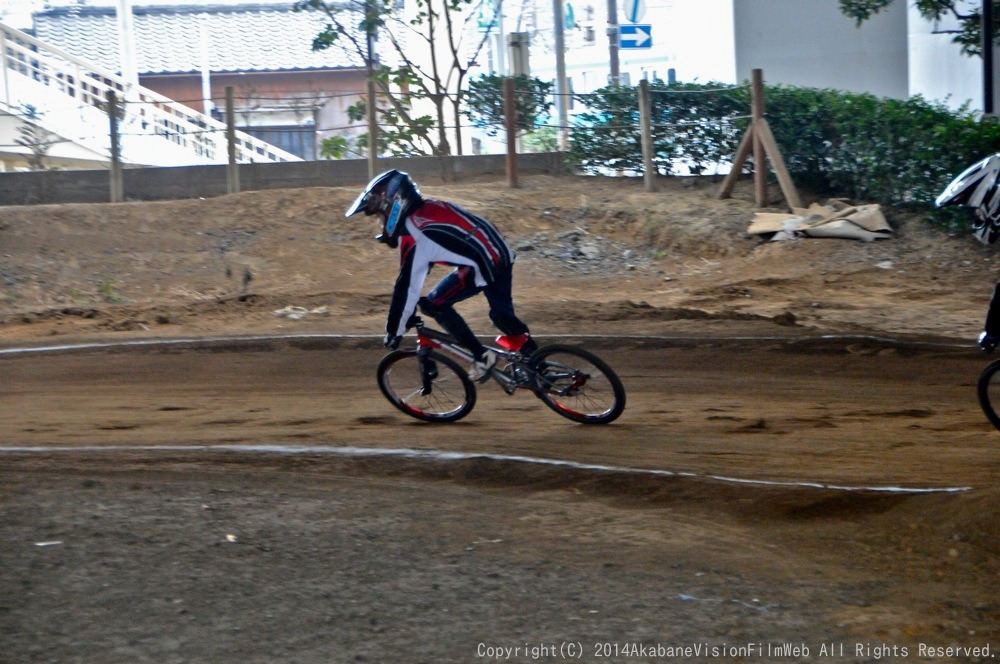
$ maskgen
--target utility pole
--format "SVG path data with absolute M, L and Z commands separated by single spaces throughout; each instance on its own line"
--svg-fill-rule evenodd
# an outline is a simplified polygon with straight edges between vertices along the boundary
M 496 13 L 496 33 L 493 40 L 493 46 L 495 50 L 496 68 L 496 73 L 500 76 L 507 76 L 506 53 L 504 34 L 503 0 L 496 0 L 494 3 L 494 9 Z
M 199 16 L 200 44 L 200 51 L 201 61 L 200 66 L 203 112 L 206 115 L 210 115 L 214 107 L 214 103 L 211 88 L 210 41 L 208 22 L 209 18 L 208 14 L 202 14 Z
M 994 115 L 994 66 L 993 55 L 994 51 L 993 36 L 993 15 L 992 0 L 983 0 L 981 14 L 981 39 L 983 66 L 983 103 L 984 115 Z
M 131 0 L 119 0 L 117 10 L 117 20 L 119 35 L 119 39 L 121 76 L 130 87 L 138 87 L 138 77 L 135 50 L 134 24 Z
M 368 171 L 369 179 L 373 179 L 377 172 L 378 160 L 378 132 L 375 76 L 376 54 L 376 13 L 375 0 L 367 0 L 366 7 L 366 17 L 367 53 L 366 61 L 367 81 L 367 113 L 368 135 Z
M 564 32 L 565 26 L 565 18 L 563 4 L 563 0 L 553 0 L 554 32 L 554 43 L 556 55 L 556 71 L 557 75 L 556 88 L 556 103 L 559 126 L 558 133 L 558 150 L 565 152 L 568 148 L 567 128 L 568 122 L 568 106 Z
M 620 81 L 619 40 L 619 30 L 616 0 L 607 0 L 607 7 L 608 19 L 607 34 L 609 39 L 610 71 L 608 84 L 612 85 L 618 85 Z
M 123 168 L 122 164 L 119 137 L 119 125 L 118 120 L 119 106 L 117 94 L 113 88 L 106 91 L 106 98 L 109 120 L 110 142 L 110 202 L 115 203 L 124 201 Z

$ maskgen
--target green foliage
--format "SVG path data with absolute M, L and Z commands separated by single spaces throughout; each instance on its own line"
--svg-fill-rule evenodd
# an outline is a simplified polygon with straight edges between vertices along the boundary
M 337 160 L 345 158 L 350 155 L 350 143 L 347 138 L 340 136 L 334 136 L 321 140 L 319 150 L 319 156 L 325 159 L 332 160 Z
M 839 0 L 841 12 L 846 16 L 854 18 L 858 26 L 886 7 L 894 2 L 894 0 Z
M 658 80 L 650 84 L 651 120 L 654 138 L 654 163 L 659 173 L 676 173 L 681 163 L 694 174 L 703 173 L 714 164 L 726 162 L 735 152 L 745 127 L 749 106 L 749 93 L 743 88 L 716 89 L 720 87 L 691 84 L 667 84 Z M 593 110 L 577 115 L 577 126 L 570 131 L 571 157 L 580 168 L 593 172 L 608 170 L 640 173 L 643 167 L 640 138 L 637 128 L 639 122 L 638 93 L 636 89 L 622 86 L 609 86 L 588 95 L 576 95 L 576 100 Z
M 435 126 L 434 118 L 428 115 L 418 116 L 407 115 L 406 111 L 411 108 L 410 97 L 397 96 L 396 103 L 391 106 L 377 108 L 378 136 L 378 153 L 402 157 L 427 155 L 421 141 L 428 141 Z M 355 123 L 367 120 L 367 102 L 362 100 L 347 108 L 349 118 Z M 369 138 L 367 134 L 361 134 L 356 143 L 359 149 L 367 150 Z
M 55 135 L 38 125 L 44 114 L 31 104 L 24 104 L 19 107 L 19 115 L 25 122 L 17 127 L 18 138 L 13 139 L 16 144 L 26 148 L 29 152 L 25 157 L 31 171 L 42 171 L 46 170 L 45 162 L 49 151 L 56 142 Z
M 97 286 L 98 291 L 104 301 L 112 303 L 118 303 L 123 301 L 123 298 L 118 294 L 115 282 L 111 279 L 106 278 L 100 281 Z
M 476 127 L 484 129 L 488 135 L 495 136 L 504 128 L 505 118 L 502 88 L 504 77 L 490 73 L 470 80 L 462 112 Z M 540 123 L 544 123 L 550 113 L 552 105 L 549 97 L 554 84 L 521 74 L 513 78 L 517 129 L 521 131 L 529 131 Z
M 897 100 L 826 89 L 769 86 L 765 89 L 766 117 L 793 180 L 801 186 L 831 195 L 901 207 L 932 209 L 934 199 L 957 174 L 982 157 L 1000 151 L 1000 121 L 991 116 L 981 117 L 965 108 L 955 111 L 919 97 Z M 715 164 L 730 163 L 747 126 L 750 104 L 748 89 L 709 84 L 665 85 L 658 81 L 650 86 L 656 169 L 661 173 L 676 173 L 681 163 L 697 174 L 706 172 Z M 590 109 L 578 117 L 577 126 L 571 131 L 571 158 L 583 171 L 642 173 L 637 92 L 632 88 L 615 87 L 576 97 Z M 935 211 L 936 218 L 947 222 L 950 210 Z
M 526 151 L 533 152 L 557 152 L 559 149 L 558 130 L 554 127 L 542 127 L 526 134 L 523 139 L 523 144 Z
M 767 89 L 767 117 L 787 165 L 797 182 L 858 200 L 871 200 L 894 206 L 927 207 L 953 177 L 973 162 L 1000 149 L 1000 125 L 993 116 L 981 118 L 965 109 L 955 111 L 917 96 L 906 100 L 884 99 L 869 95 L 827 90 L 776 87 Z

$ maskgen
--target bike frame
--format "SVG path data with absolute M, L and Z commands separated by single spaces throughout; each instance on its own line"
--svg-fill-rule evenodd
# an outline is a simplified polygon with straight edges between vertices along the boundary
M 487 348 L 497 354 L 499 358 L 497 365 L 490 371 L 491 375 L 508 395 L 520 388 L 526 388 L 534 392 L 543 391 L 536 384 L 534 371 L 527 367 L 524 362 L 524 356 L 518 351 L 496 346 L 487 346 Z M 421 325 L 417 325 L 417 355 L 425 356 L 432 350 L 442 351 L 463 362 L 471 365 L 474 360 L 473 354 L 459 344 L 449 335 Z M 497 339 L 498 346 L 513 346 L 514 342 L 501 334 Z M 507 362 L 506 367 L 500 367 L 501 362 Z

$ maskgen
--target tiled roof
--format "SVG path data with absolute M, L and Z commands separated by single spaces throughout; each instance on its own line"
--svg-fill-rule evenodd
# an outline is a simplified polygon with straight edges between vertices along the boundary
M 317 52 L 312 51 L 312 41 L 328 22 L 328 17 L 316 11 L 295 12 L 286 5 L 255 4 L 251 5 L 169 6 L 142 6 L 133 8 L 137 68 L 139 74 L 196 72 L 202 70 L 202 24 L 207 24 L 210 69 L 214 72 L 277 71 L 364 67 L 363 62 L 356 54 L 352 57 L 336 46 Z M 118 26 L 115 7 L 71 7 L 39 12 L 33 15 L 34 34 L 37 38 L 67 52 L 116 72 L 120 70 Z

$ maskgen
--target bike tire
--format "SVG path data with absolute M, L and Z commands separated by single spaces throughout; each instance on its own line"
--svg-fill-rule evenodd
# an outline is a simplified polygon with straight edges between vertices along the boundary
M 384 396 L 397 408 L 406 414 L 418 419 L 431 422 L 454 422 L 468 415 L 476 404 L 476 390 L 466 371 L 456 362 L 448 357 L 432 352 L 424 356 L 436 364 L 437 376 L 432 379 L 430 393 L 424 390 L 424 377 L 421 367 L 421 359 L 416 350 L 395 350 L 383 357 L 377 368 L 378 385 Z
M 566 418 L 583 424 L 607 424 L 617 419 L 623 412 L 626 402 L 626 392 L 620 379 L 607 363 L 594 354 L 581 348 L 567 345 L 547 345 L 537 350 L 528 361 L 538 369 L 538 396 L 549 408 Z
M 998 407 L 1000 407 L 1000 360 L 996 360 L 985 367 L 981 373 L 977 382 L 977 394 L 980 405 L 987 418 L 996 429 L 1000 430 L 1000 415 L 998 415 Z

